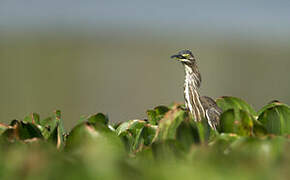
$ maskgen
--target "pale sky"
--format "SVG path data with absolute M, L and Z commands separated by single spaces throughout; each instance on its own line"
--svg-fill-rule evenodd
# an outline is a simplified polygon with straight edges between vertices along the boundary
M 76 25 L 80 24 L 90 26 L 100 27 L 111 26 L 120 27 L 127 26 L 134 27 L 143 26 L 149 28 L 166 28 L 189 29 L 195 27 L 200 27 L 217 29 L 223 31 L 231 31 L 231 30 L 244 32 L 251 31 L 262 32 L 286 33 L 290 33 L 290 1 L 284 0 L 268 0 L 260 1 L 254 0 L 232 1 L 228 0 L 212 1 L 207 1 L 199 0 L 195 1 L 185 0 L 174 1 L 170 0 L 149 0 L 145 1 L 137 0 L 117 0 L 113 1 L 107 0 L 99 0 L 95 1 L 89 0 L 76 1 L 70 0 L 24 0 L 0 0 L 0 25 L 5 26 L 16 25 L 26 27 L 24 26 L 59 25 Z

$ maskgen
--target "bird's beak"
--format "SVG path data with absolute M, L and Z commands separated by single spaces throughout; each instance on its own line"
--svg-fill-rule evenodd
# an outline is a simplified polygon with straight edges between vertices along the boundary
M 177 60 L 179 60 L 183 58 L 181 55 L 172 55 L 171 58 Z

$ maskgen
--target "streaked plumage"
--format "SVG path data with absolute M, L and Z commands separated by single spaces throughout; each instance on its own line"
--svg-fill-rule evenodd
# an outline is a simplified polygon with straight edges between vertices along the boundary
M 198 69 L 195 58 L 194 57 L 190 50 L 183 50 L 177 53 L 177 55 L 173 55 L 172 58 L 174 58 L 180 61 L 184 65 L 185 71 L 184 93 L 185 103 L 186 106 L 189 111 L 193 116 L 195 120 L 199 122 L 204 118 L 208 119 L 208 124 L 210 125 L 212 129 L 216 130 L 217 127 L 219 123 L 219 118 L 222 111 L 217 105 L 214 100 L 209 97 L 205 96 L 201 97 L 198 90 L 201 84 L 201 75 Z

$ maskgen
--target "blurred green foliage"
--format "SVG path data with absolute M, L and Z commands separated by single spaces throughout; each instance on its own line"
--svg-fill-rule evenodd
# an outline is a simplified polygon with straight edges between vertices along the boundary
M 70 132 L 66 133 L 63 127 L 61 112 L 57 111 L 50 117 L 42 119 L 37 113 L 33 113 L 21 120 L 14 120 L 8 125 L 0 124 L 0 179 L 132 179 L 174 179 L 178 178 L 215 179 L 285 179 L 289 178 L 290 158 L 289 152 L 290 148 L 289 134 L 290 130 L 290 109 L 288 105 L 278 102 L 271 103 L 262 108 L 259 112 L 255 112 L 248 104 L 239 98 L 230 97 L 217 98 L 217 103 L 224 111 L 221 117 L 221 122 L 217 132 L 210 129 L 206 121 L 196 123 L 181 105 L 176 104 L 169 106 L 160 106 L 147 111 L 148 119 L 142 120 L 138 119 L 110 125 L 107 115 L 100 113 L 82 119 Z

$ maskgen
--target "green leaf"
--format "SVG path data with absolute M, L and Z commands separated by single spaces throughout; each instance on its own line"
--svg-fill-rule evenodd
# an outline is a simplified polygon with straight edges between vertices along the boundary
M 272 103 L 268 105 L 267 105 L 264 107 L 262 109 L 259 113 L 258 121 L 260 121 L 264 126 L 268 132 L 268 133 L 278 135 L 285 135 L 290 134 L 290 110 L 289 106 L 286 105 L 281 103 Z
M 102 123 L 98 122 L 97 123 L 83 122 L 74 127 L 69 134 L 66 140 L 65 150 L 70 150 L 84 148 L 87 146 L 85 145 L 95 144 L 101 141 L 106 143 L 108 141 L 119 146 L 123 145 L 122 144 L 120 140 L 115 134 L 115 133 Z M 104 148 L 102 147 L 97 147 L 100 148 Z
M 186 116 L 186 112 L 182 110 L 176 109 L 172 109 L 174 110 L 171 110 L 161 119 L 159 123 L 158 134 L 158 139 L 156 140 L 163 140 L 172 139 L 176 139 L 176 135 L 177 129 L 182 122 L 185 118 Z
M 107 125 L 109 121 L 107 115 L 106 117 L 103 113 L 99 113 L 94 115 L 93 115 L 88 118 L 88 122 L 93 123 L 99 122 L 105 124 L 103 125 Z
M 230 109 L 222 113 L 220 121 L 219 131 L 225 133 L 234 133 L 243 136 L 250 136 L 253 134 L 254 118 L 247 112 L 241 109 L 239 110 Z
M 198 127 L 194 126 L 187 121 L 183 121 L 179 126 L 177 130 L 176 138 L 177 140 L 183 147 L 185 149 L 188 151 L 189 151 L 193 143 L 194 144 L 200 143 L 199 133 L 197 128 Z
M 145 131 L 147 136 L 148 130 L 144 130 L 144 128 L 147 123 L 146 121 L 140 120 L 130 120 L 132 121 L 125 122 L 119 125 L 117 129 L 116 130 L 117 135 L 120 136 L 121 136 L 130 152 L 135 153 L 142 150 L 142 148 L 144 144 L 144 135 Z M 147 141 L 146 143 L 148 143 L 148 138 Z
M 159 160 L 166 160 L 167 163 L 168 161 L 169 160 L 174 160 L 177 158 L 184 158 L 186 152 L 182 145 L 176 140 L 170 139 L 166 139 L 168 140 L 157 141 L 159 142 L 154 142 L 152 145 L 152 151 L 155 158 Z
M 256 136 L 266 136 L 268 133 L 266 128 L 265 128 L 261 122 L 255 119 L 254 122 L 254 126 L 253 131 Z
M 92 126 L 92 125 L 86 122 L 82 122 L 84 123 L 79 124 L 72 129 L 67 138 L 66 144 L 65 146 L 66 150 L 77 148 L 84 144 L 91 139 L 97 137 L 98 135 L 98 134 Z
M 84 115 L 82 115 L 78 121 L 77 125 L 78 124 L 80 124 L 84 122 L 88 119 L 88 116 Z
M 134 140 L 133 142 L 131 151 L 133 152 L 137 152 L 142 150 L 144 142 L 143 136 L 143 132 L 144 128 L 140 128 L 142 129 L 137 129 L 135 135 Z
M 259 116 L 266 110 L 272 108 L 276 106 L 281 106 L 279 105 L 285 106 L 289 108 L 289 106 L 280 102 L 274 101 L 276 102 L 272 102 L 268 104 L 261 108 L 258 112 L 258 116 Z
M 52 130 L 49 136 L 48 141 L 53 142 L 51 143 L 55 144 L 58 149 L 62 148 L 64 145 L 64 138 L 65 130 L 64 132 L 63 122 L 61 116 L 61 111 L 57 110 L 56 109 L 55 114 L 53 120 L 56 124 Z
M 135 131 L 143 128 L 146 123 L 144 120 L 131 120 L 120 124 L 116 130 L 118 136 L 119 136 L 123 134 L 128 132 L 128 130 Z
M 0 136 L 9 141 L 22 140 L 22 141 L 35 138 L 42 139 L 43 137 L 41 133 L 41 132 L 36 125 L 29 122 L 26 122 L 14 120 L 8 128 L 2 133 L 2 135 Z
M 217 135 L 215 139 L 210 143 L 210 146 L 215 149 L 222 153 L 225 153 L 232 143 L 241 137 L 236 134 L 230 133 L 222 133 L 218 135 Z
M 264 164 L 272 160 L 276 163 L 281 158 L 283 154 L 281 153 L 287 153 L 287 149 L 285 149 L 285 145 L 289 143 L 289 140 L 283 137 L 279 136 L 275 137 L 265 138 L 262 139 L 250 137 L 242 137 L 231 143 L 230 148 L 233 154 L 237 154 L 240 158 L 249 160 L 254 159 L 259 160 Z
M 46 140 L 47 139 L 48 139 L 55 128 L 56 128 L 57 124 L 56 118 L 52 117 L 48 117 L 48 118 L 41 120 L 40 121 L 41 130 L 42 134 Z
M 255 116 L 257 115 L 256 111 L 248 104 L 240 98 L 234 97 L 223 96 L 223 97 L 218 98 L 216 101 L 217 104 L 223 111 L 224 112 L 230 109 L 234 109 L 237 110 L 241 109 Z
M 0 136 L 8 127 L 8 126 L 2 123 L 0 123 Z
M 40 123 L 40 118 L 39 114 L 35 113 L 31 113 L 31 114 L 25 117 L 24 120 L 24 121 L 34 123 L 32 124 L 36 124 L 39 125 Z
M 154 126 L 150 124 L 146 124 L 143 129 L 143 133 L 144 145 L 148 146 L 152 144 L 153 141 L 156 136 L 157 128 L 159 127 L 155 126 Z
M 36 125 L 28 122 L 28 123 L 26 122 L 20 121 L 20 123 L 18 127 L 18 135 L 21 140 L 23 140 L 35 138 L 41 138 L 43 137 L 40 130 L 38 129 Z
M 169 110 L 169 108 L 165 106 L 158 106 L 156 107 L 152 110 L 148 110 L 147 112 L 148 120 L 150 124 L 154 125 L 158 124 L 158 123 L 164 116 Z
M 216 131 L 212 130 L 208 123 L 206 119 L 204 119 L 200 122 L 193 122 L 194 126 L 196 126 L 196 128 L 198 132 L 199 138 L 199 142 L 201 143 L 205 143 L 209 141 L 211 134 L 214 134 L 215 132 Z
M 144 146 L 148 146 L 151 145 L 156 135 L 157 126 L 152 125 L 147 122 L 148 121 L 140 120 L 133 120 L 126 122 L 122 123 L 117 127 L 116 131 L 117 135 L 121 137 L 126 145 L 128 150 L 132 153 L 136 153 L 142 151 Z

